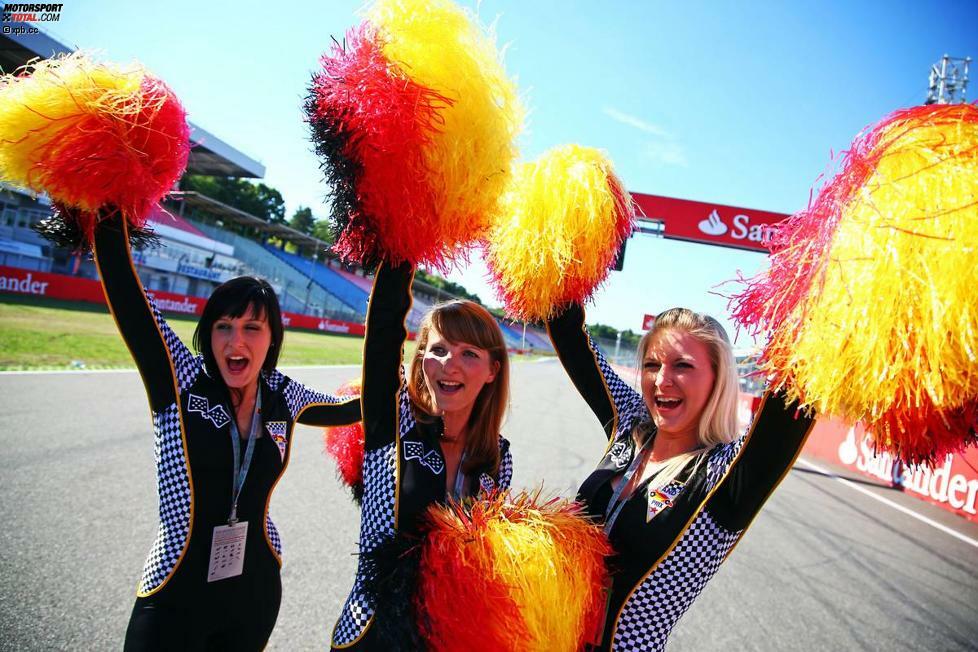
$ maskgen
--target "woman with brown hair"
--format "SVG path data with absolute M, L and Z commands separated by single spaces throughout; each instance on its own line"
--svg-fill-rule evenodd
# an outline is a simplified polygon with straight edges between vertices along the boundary
M 364 428 L 363 491 L 361 506 L 360 553 L 357 577 L 332 635 L 332 649 L 370 650 L 383 649 L 376 621 L 391 617 L 383 615 L 386 608 L 404 609 L 406 605 L 379 605 L 368 583 L 367 559 L 379 546 L 390 543 L 398 535 L 416 535 L 424 513 L 431 504 L 510 487 L 512 463 L 508 442 L 498 433 L 508 404 L 509 370 L 505 341 L 492 315 L 478 304 L 458 300 L 433 308 L 422 320 L 408 378 L 401 372 L 402 350 L 407 334 L 405 322 L 412 300 L 413 267 L 406 264 L 394 267 L 384 263 L 378 269 L 368 309 L 361 396 Z M 404 594 L 403 603 L 410 602 L 410 595 Z

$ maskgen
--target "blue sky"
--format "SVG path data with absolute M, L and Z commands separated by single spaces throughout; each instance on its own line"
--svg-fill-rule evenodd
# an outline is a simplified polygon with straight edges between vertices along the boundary
M 895 109 L 924 102 L 929 67 L 944 55 L 978 57 L 978 2 L 670 2 L 487 0 L 461 3 L 477 10 L 484 24 L 494 23 L 508 71 L 517 79 L 530 113 L 520 144 L 522 159 L 531 160 L 552 146 L 571 142 L 605 149 L 629 190 L 787 213 L 803 208 L 819 175 L 862 128 Z M 282 191 L 290 213 L 300 204 L 325 217 L 325 191 L 299 110 L 310 75 L 330 41 L 358 22 L 361 3 L 332 0 L 323 3 L 213 2 L 97 2 L 65 4 L 61 21 L 47 31 L 69 46 L 98 50 L 112 60 L 138 59 L 173 87 L 194 122 L 267 166 L 266 182 Z M 764 255 L 637 236 L 629 240 L 624 271 L 613 274 L 589 311 L 589 320 L 638 331 L 642 316 L 680 304 L 715 315 L 727 324 L 725 302 L 714 287 L 742 272 L 750 276 L 764 266 Z M 498 303 L 484 280 L 484 268 L 479 261 L 451 276 L 490 303 Z M 978 66 L 973 65 L 969 99 L 978 99 Z

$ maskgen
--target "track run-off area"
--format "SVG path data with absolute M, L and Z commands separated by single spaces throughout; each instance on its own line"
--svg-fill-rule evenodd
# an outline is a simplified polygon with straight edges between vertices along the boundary
M 719 572 L 673 633 L 668 650 L 973 650 L 978 648 L 978 526 L 929 504 L 802 456 Z M 136 372 L 0 373 L 0 648 L 7 650 L 117 650 L 121 647 L 138 580 L 158 524 L 152 429 L 145 393 Z M 353 581 L 359 516 L 323 452 L 319 429 L 298 426 L 289 467 L 271 502 L 271 514 L 283 537 L 283 603 L 269 650 L 321 650 L 327 648 L 331 629 Z M 513 445 L 516 488 L 544 486 L 546 493 L 572 496 L 604 451 L 605 440 L 598 423 L 554 359 L 513 364 L 513 403 L 503 431 Z M 285 373 L 316 389 L 331 391 L 360 373 L 357 367 L 282 368 Z

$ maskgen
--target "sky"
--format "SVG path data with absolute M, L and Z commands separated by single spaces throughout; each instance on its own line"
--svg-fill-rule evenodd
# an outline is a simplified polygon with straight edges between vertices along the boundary
M 528 161 L 561 144 L 575 143 L 605 150 L 628 190 L 784 213 L 805 208 L 813 188 L 858 132 L 894 110 L 924 102 L 930 67 L 944 55 L 978 57 L 978 0 L 954 1 L 691 2 L 562 0 L 460 2 L 495 30 L 508 73 L 516 79 L 529 113 L 520 142 L 521 160 Z M 266 166 L 266 183 L 282 191 L 289 216 L 300 205 L 311 206 L 316 217 L 327 216 L 326 189 L 302 119 L 301 102 L 320 55 L 349 28 L 361 21 L 362 2 L 175 2 L 66 2 L 59 22 L 42 26 L 66 46 L 98 50 L 107 60 L 139 60 L 174 89 L 194 123 Z M 760 272 L 766 255 L 637 235 L 628 242 L 623 272 L 613 272 L 588 309 L 588 320 L 640 332 L 643 315 L 682 305 L 713 315 L 733 330 L 724 296 L 739 290 L 730 280 Z M 499 305 L 477 255 L 471 265 L 448 275 L 492 305 Z M 969 100 L 978 100 L 978 66 L 972 65 Z M 751 344 L 741 333 L 737 345 Z

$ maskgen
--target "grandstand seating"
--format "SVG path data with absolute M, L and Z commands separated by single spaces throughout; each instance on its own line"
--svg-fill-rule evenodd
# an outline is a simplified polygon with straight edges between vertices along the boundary
M 353 282 L 346 276 L 337 272 L 337 270 L 317 263 L 313 261 L 291 253 L 266 245 L 265 249 L 311 279 L 318 285 L 329 291 L 345 304 L 359 313 L 365 314 L 370 291 L 365 290 L 358 284 Z
M 282 288 L 280 298 L 283 310 L 300 313 L 306 312 L 306 307 L 314 307 L 313 311 L 318 315 L 351 322 L 362 322 L 365 317 L 365 304 L 358 310 L 348 305 L 328 289 L 315 284 L 310 285 L 309 276 L 285 262 L 259 243 L 221 228 L 194 220 L 187 220 L 208 236 L 220 242 L 232 245 L 235 251 L 235 256 L 250 268 L 250 272 L 267 279 L 272 283 Z

